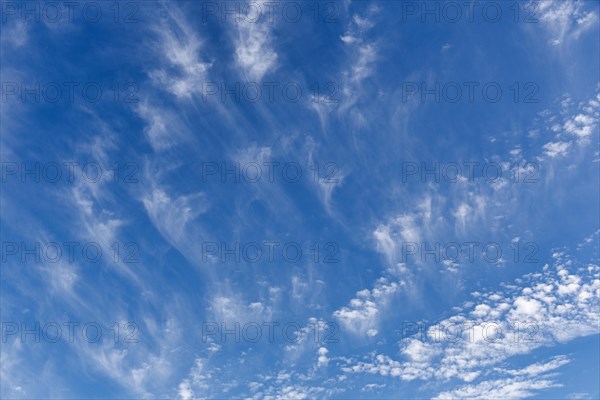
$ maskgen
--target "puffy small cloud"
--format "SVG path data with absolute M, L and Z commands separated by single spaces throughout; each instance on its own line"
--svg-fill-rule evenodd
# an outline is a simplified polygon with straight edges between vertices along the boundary
M 320 347 L 317 352 L 318 356 L 317 363 L 317 367 L 322 367 L 327 366 L 329 362 L 329 358 L 327 356 L 328 352 L 329 352 L 327 348 L 323 347 Z
M 570 146 L 570 142 L 548 142 L 543 147 L 546 155 L 553 158 L 560 156 L 565 156 L 567 153 Z

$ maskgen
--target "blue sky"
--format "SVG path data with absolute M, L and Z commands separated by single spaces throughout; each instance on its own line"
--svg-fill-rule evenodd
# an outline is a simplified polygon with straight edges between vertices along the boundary
M 6 398 L 270 398 L 389 398 L 600 399 L 599 299 L 600 171 L 598 120 L 600 115 L 599 2 L 578 0 L 450 2 L 348 1 L 333 2 L 57 2 L 1 2 L 1 294 L 1 397 Z

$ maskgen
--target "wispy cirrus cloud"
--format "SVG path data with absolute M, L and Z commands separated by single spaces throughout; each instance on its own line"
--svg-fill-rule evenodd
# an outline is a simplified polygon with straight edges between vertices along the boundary
M 177 7 L 166 7 L 164 12 L 166 16 L 161 22 L 151 28 L 157 38 L 153 50 L 162 62 L 160 67 L 149 72 L 150 77 L 157 86 L 162 87 L 179 98 L 191 98 L 191 96 L 202 92 L 202 84 L 205 80 L 212 63 L 203 60 L 201 56 L 202 42 L 198 35 L 187 20 L 184 12 Z
M 540 17 L 539 18 L 551 37 L 549 42 L 553 45 L 561 45 L 572 40 L 577 40 L 581 34 L 598 22 L 598 14 L 593 10 L 585 10 L 585 1 L 575 0 L 567 0 L 563 1 L 555 0 L 543 0 L 538 2 L 531 1 L 528 6 L 535 10 L 535 15 Z
M 509 375 L 513 376 L 501 379 L 488 380 L 472 385 L 464 385 L 457 389 L 451 391 L 443 392 L 433 398 L 437 400 L 447 400 L 459 398 L 464 399 L 479 399 L 483 397 L 502 399 L 522 399 L 532 397 L 540 391 L 563 386 L 555 381 L 553 376 L 547 373 L 561 367 L 570 361 L 565 356 L 558 356 L 545 363 L 537 363 L 526 366 L 522 371 L 509 371 Z
M 270 27 L 266 24 L 258 24 L 243 20 L 236 23 L 237 36 L 235 54 L 235 61 L 243 76 L 249 81 L 256 82 L 260 82 L 266 74 L 274 69 L 277 64 L 278 57 L 273 47 L 272 40 L 272 33 Z

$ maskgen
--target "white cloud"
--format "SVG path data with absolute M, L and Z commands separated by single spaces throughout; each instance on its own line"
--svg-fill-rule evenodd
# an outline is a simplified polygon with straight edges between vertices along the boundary
M 188 380 L 184 380 L 179 384 L 178 389 L 178 393 L 179 397 L 183 400 L 192 400 L 194 396 L 194 392 L 192 389 Z
M 521 287 L 507 285 L 504 293 L 477 293 L 475 297 L 486 300 L 469 306 L 471 312 L 450 317 L 428 328 L 421 337 L 414 336 L 403 340 L 401 352 L 407 361 L 397 361 L 382 355 L 373 356 L 366 360 L 343 367 L 343 371 L 397 376 L 404 380 L 421 379 L 447 379 L 458 378 L 468 382 L 473 381 L 485 370 L 515 355 L 528 353 L 542 346 L 553 346 L 579 337 L 600 333 L 597 323 L 597 314 L 600 309 L 600 281 L 597 277 L 600 267 L 593 264 L 573 271 L 573 263 L 557 253 L 554 268 L 546 265 L 541 273 L 527 275 L 520 279 Z M 541 373 L 545 369 L 538 364 L 523 370 L 523 374 Z M 559 358 L 543 367 L 560 366 L 566 362 Z M 468 388 L 475 391 L 488 384 Z M 516 388 L 522 384 L 515 381 Z
M 162 152 L 188 141 L 188 132 L 186 128 L 174 114 L 168 108 L 153 106 L 149 101 L 146 100 L 139 102 L 135 110 L 141 119 L 142 118 L 146 124 L 144 131 L 147 139 L 155 152 Z
M 576 104 L 570 97 L 566 97 L 561 103 L 563 107 L 559 115 L 553 115 L 548 109 L 540 114 L 546 126 L 546 129 L 555 137 L 552 141 L 547 143 L 542 146 L 542 151 L 546 157 L 558 159 L 563 157 L 577 154 L 576 150 L 583 150 L 587 145 L 591 143 L 591 138 L 597 127 L 597 122 L 600 117 L 600 103 L 596 100 L 600 95 L 595 96 L 586 102 Z
M 591 135 L 596 125 L 596 121 L 594 117 L 584 114 L 579 114 L 574 117 L 566 122 L 565 121 L 564 128 L 565 131 L 574 135 L 579 138 L 585 138 Z
M 593 11 L 584 11 L 585 2 L 577 0 L 543 0 L 541 1 L 531 1 L 529 6 L 533 10 L 537 10 L 536 15 L 545 27 L 550 35 L 550 43 L 554 45 L 561 45 L 570 40 L 576 40 L 581 34 L 587 30 L 597 22 L 598 18 L 597 14 Z
M 484 381 L 475 385 L 466 385 L 455 390 L 441 393 L 433 399 L 438 400 L 473 399 L 491 398 L 489 399 L 523 399 L 533 396 L 536 391 L 562 386 L 548 379 L 540 379 L 533 381 L 529 378 L 509 378 L 503 379 Z
M 332 207 L 331 208 L 332 198 L 335 189 L 341 186 L 345 177 L 344 172 L 340 167 L 340 166 L 333 162 L 319 164 L 317 154 L 318 154 L 319 146 L 315 140 L 311 137 L 308 137 L 305 146 L 308 157 L 307 164 L 312 168 L 316 166 L 316 169 L 314 177 L 319 179 L 310 179 L 314 187 L 316 188 L 322 203 L 326 211 L 331 215 L 333 214 Z
M 537 376 L 542 374 L 556 369 L 560 367 L 569 363 L 570 361 L 567 357 L 563 356 L 557 356 L 547 362 L 543 363 L 536 363 L 532 364 L 520 369 L 516 370 L 501 370 L 503 373 L 514 376 Z
M 188 234 L 188 223 L 192 221 L 208 209 L 208 201 L 203 193 L 197 193 L 172 197 L 163 188 L 154 188 L 144 195 L 142 201 L 150 219 L 159 231 L 175 248 L 180 249 L 183 242 L 189 243 L 190 238 Z
M 543 147 L 546 155 L 553 158 L 559 156 L 565 156 L 567 153 L 570 146 L 570 142 L 548 142 Z
M 248 80 L 256 82 L 260 82 L 266 73 L 273 70 L 276 66 L 278 57 L 272 45 L 271 30 L 267 23 L 253 23 L 243 18 L 236 24 L 237 34 L 235 56 L 236 64 Z
M 374 71 L 374 65 L 378 56 L 378 47 L 376 43 L 367 40 L 366 34 L 374 25 L 372 18 L 378 11 L 378 9 L 371 7 L 367 12 L 365 16 L 354 15 L 348 24 L 346 33 L 339 37 L 347 49 L 349 56 L 347 64 L 341 74 L 344 78 L 341 90 L 343 97 L 340 103 L 339 112 L 343 113 L 350 109 L 360 98 L 363 91 L 362 85 L 363 81 L 372 75 Z
M 357 83 L 359 83 L 372 74 L 372 63 L 376 60 L 377 52 L 376 48 L 374 44 L 367 43 L 362 45 L 357 48 L 357 55 L 356 59 L 354 63 L 351 67 L 350 74 L 351 80 Z
M 444 43 L 446 44 L 442 45 L 442 52 L 446 52 L 452 48 L 453 46 L 453 45 L 449 43 Z
M 340 322 L 343 327 L 354 334 L 373 336 L 372 334 L 379 322 L 380 314 L 380 310 L 385 308 L 394 295 L 399 291 L 401 284 L 394 282 L 390 282 L 385 278 L 380 278 L 376 283 L 372 290 L 365 289 L 356 293 L 356 297 L 351 300 L 348 306 L 341 308 L 333 313 L 334 317 Z
M 202 83 L 205 79 L 208 71 L 212 64 L 201 60 L 199 53 L 202 43 L 186 20 L 182 12 L 174 4 L 169 4 L 168 18 L 164 19 L 162 23 L 155 26 L 154 30 L 158 37 L 158 46 L 153 50 L 160 55 L 165 64 L 150 72 L 150 76 L 156 85 L 181 98 L 189 98 L 192 94 L 202 92 Z
M 0 39 L 5 46 L 8 45 L 13 47 L 17 49 L 23 47 L 28 41 L 28 35 L 29 31 L 28 24 L 24 21 L 20 20 L 16 20 L 12 23 L 7 23 L 3 22 L 3 28 L 2 35 Z
M 329 358 L 327 356 L 328 352 L 329 352 L 327 348 L 324 347 L 320 347 L 317 352 L 318 357 L 317 362 L 317 367 L 323 367 L 327 366 L 329 362 Z

